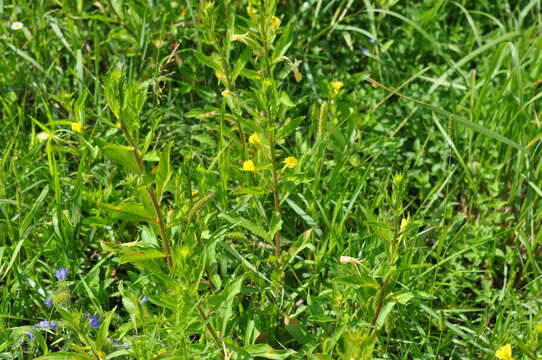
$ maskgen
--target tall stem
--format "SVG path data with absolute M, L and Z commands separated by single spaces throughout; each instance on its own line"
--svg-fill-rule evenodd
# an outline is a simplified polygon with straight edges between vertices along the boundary
M 153 189 L 149 185 L 146 190 L 150 198 L 153 205 L 156 216 L 156 220 L 160 229 L 161 236 L 163 249 L 166 251 L 166 261 L 169 268 L 172 268 L 172 263 L 171 250 L 168 238 L 164 221 L 159 202 Z M 131 136 L 124 122 L 119 119 L 120 125 L 129 145 L 132 149 L 139 170 L 142 175 L 145 171 L 142 158 L 138 149 L 133 141 Z
M 377 306 L 371 322 L 371 332 L 376 333 L 376 323 L 381 312 L 383 304 L 385 297 L 386 291 L 388 284 L 389 276 L 387 276 L 383 283 L 383 284 L 380 290 Z
M 274 149 L 275 145 L 275 132 L 274 128 L 271 132 L 270 142 L 271 152 L 272 171 L 273 179 L 273 185 L 274 205 L 275 211 L 277 215 L 280 215 L 281 210 L 280 207 L 280 196 L 278 186 L 278 179 L 276 161 Z M 281 250 L 281 244 L 280 229 L 275 236 L 275 256 L 277 260 L 280 258 Z

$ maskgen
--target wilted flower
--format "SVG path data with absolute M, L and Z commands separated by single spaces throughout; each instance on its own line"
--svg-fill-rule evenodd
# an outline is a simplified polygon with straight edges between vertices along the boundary
M 20 30 L 24 28 L 24 26 L 22 22 L 13 22 L 10 27 L 13 30 Z
M 288 168 L 294 168 L 297 164 L 298 161 L 297 160 L 295 157 L 290 157 L 292 156 L 288 157 L 284 160 L 285 167 L 286 166 Z
M 248 171 L 255 172 L 256 171 L 256 167 L 253 161 L 254 160 L 248 160 L 243 163 L 243 169 L 244 171 Z
M 83 133 L 83 127 L 81 123 L 79 122 L 71 122 L 71 129 L 76 132 L 80 134 Z
M 339 261 L 342 264 L 361 264 L 361 260 L 356 258 L 353 258 L 349 256 L 340 256 Z
M 234 41 L 245 41 L 248 36 L 248 31 L 247 33 L 241 34 L 236 34 L 232 35 L 231 40 Z
M 512 349 L 511 344 L 506 344 L 502 346 L 495 352 L 495 356 L 499 359 L 504 360 L 513 360 L 512 353 Z
M 56 277 L 59 281 L 63 280 L 67 277 L 68 273 L 68 269 L 66 268 L 60 268 L 56 273 Z
M 25 332 L 26 334 L 30 339 L 30 340 L 34 340 L 35 336 L 32 332 L 28 331 Z
M 49 322 L 49 326 L 52 330 L 56 330 L 58 327 L 58 323 L 54 322 Z
M 51 135 L 46 132 L 41 132 L 37 134 L 37 138 L 39 142 L 43 142 L 47 140 L 50 136 Z
M 253 133 L 249 138 L 249 143 L 254 144 L 261 144 L 261 141 L 257 133 Z
M 51 298 L 49 298 L 45 300 L 44 303 L 47 307 L 48 307 L 52 306 L 52 302 L 53 302 Z
M 143 303 L 145 303 L 149 301 L 149 300 L 147 296 L 143 296 L 140 301 Z
M 370 40 L 369 38 L 369 42 L 372 44 L 375 44 L 376 43 L 376 39 L 371 38 Z
M 363 54 L 367 55 L 371 54 L 370 53 L 369 49 L 365 48 L 362 48 L 362 50 Z

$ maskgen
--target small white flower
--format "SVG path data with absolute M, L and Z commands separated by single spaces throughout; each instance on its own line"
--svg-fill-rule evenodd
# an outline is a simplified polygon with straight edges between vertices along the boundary
M 13 22 L 10 27 L 11 27 L 12 30 L 19 30 L 23 29 L 24 26 L 22 22 Z

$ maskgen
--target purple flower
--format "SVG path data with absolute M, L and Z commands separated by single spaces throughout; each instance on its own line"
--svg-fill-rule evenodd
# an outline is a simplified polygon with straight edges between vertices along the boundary
M 143 303 L 145 303 L 149 301 L 149 300 L 147 296 L 143 296 L 140 301 Z
M 43 320 L 39 322 L 38 325 L 40 328 L 45 329 L 49 328 L 53 330 L 56 330 L 58 326 L 58 323 L 54 322 L 50 322 L 46 320 Z
M 60 268 L 56 273 L 56 277 L 59 281 L 63 280 L 67 277 L 68 273 L 68 269 L 66 268 Z
M 362 50 L 363 54 L 367 55 L 371 54 L 370 53 L 369 49 L 365 48 L 362 48 Z
M 50 327 L 50 323 L 46 320 L 43 320 L 38 323 L 38 324 L 40 328 L 46 328 Z
M 94 328 L 98 328 L 100 324 L 99 323 L 99 319 L 98 315 L 92 315 L 94 316 L 90 316 L 89 322 L 91 327 Z
M 371 38 L 370 40 L 369 38 L 369 42 L 372 44 L 375 44 L 376 43 L 376 39 Z
M 25 332 L 26 334 L 30 339 L 30 340 L 34 340 L 35 336 L 32 332 L 27 331 Z
M 44 303 L 47 307 L 53 306 L 52 305 L 52 300 L 53 299 L 49 298 L 45 300 Z
M 89 317 L 88 313 L 84 312 L 83 313 L 82 315 L 84 319 L 87 319 Z

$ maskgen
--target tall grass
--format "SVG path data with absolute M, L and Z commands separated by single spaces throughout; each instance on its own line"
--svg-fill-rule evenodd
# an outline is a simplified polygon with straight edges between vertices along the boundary
M 540 87 L 541 64 L 540 1 L 375 2 L 347 0 L 291 2 L 275 1 L 29 1 L 1 2 L 0 123 L 0 357 L 8 359 L 160 359 L 361 359 L 500 358 L 511 343 L 514 359 L 537 359 L 541 354 L 540 247 L 541 234 Z M 20 31 L 9 28 L 17 20 L 25 25 Z M 66 278 L 56 275 L 60 267 L 68 270 Z

